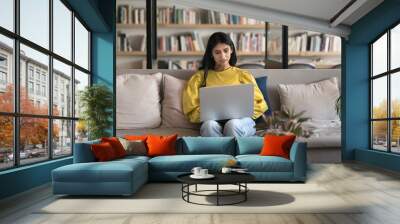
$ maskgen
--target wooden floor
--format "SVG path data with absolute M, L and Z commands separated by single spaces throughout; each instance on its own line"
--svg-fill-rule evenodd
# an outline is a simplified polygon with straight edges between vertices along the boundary
M 158 223 L 167 224 L 208 224 L 217 224 L 221 223 L 238 224 L 267 223 L 271 224 L 278 223 L 302 223 L 306 224 L 321 223 L 363 223 L 396 224 L 400 223 L 400 174 L 390 172 L 356 163 L 347 163 L 345 164 L 316 164 L 310 165 L 308 175 L 308 182 L 316 183 L 335 193 L 347 201 L 361 201 L 366 204 L 361 213 L 351 214 L 247 214 L 144 214 L 34 214 L 35 209 L 54 199 L 48 185 L 19 195 L 0 202 L 0 223 L 27 223 L 31 224 L 70 223 L 84 223 L 127 224 L 131 223 L 144 224 L 154 224 Z

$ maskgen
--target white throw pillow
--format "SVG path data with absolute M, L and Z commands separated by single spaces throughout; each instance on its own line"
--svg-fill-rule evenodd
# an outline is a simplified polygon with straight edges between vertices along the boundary
M 337 99 L 340 95 L 338 84 L 336 77 L 314 83 L 306 84 L 295 84 L 289 85 L 279 84 L 278 87 L 281 105 L 281 110 L 293 110 L 297 113 L 303 111 L 305 111 L 304 117 L 308 117 L 312 119 L 323 120 L 334 120 L 339 119 L 335 109 L 335 104 Z
M 159 127 L 161 123 L 160 92 L 160 86 L 162 75 L 160 72 L 152 75 L 138 74 L 128 74 L 118 75 L 116 81 L 117 103 L 116 107 L 117 115 L 116 117 L 117 121 L 117 129 L 129 129 L 152 128 Z
M 185 116 L 183 112 L 182 103 L 182 93 L 188 81 L 186 80 L 179 79 L 167 74 L 163 74 L 163 90 L 162 113 L 162 126 L 165 127 L 184 128 L 195 129 L 199 129 L 199 125 L 191 123 Z

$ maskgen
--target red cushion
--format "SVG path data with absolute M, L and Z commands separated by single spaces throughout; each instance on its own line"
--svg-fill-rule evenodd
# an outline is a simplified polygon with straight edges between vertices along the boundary
M 137 140 L 146 141 L 147 137 L 147 135 L 145 136 L 129 135 L 125 135 L 124 138 L 128 140 Z
M 118 138 L 114 137 L 103 137 L 101 140 L 101 142 L 106 142 L 110 143 L 110 144 L 114 150 L 117 157 L 118 158 L 125 157 L 126 155 L 126 151 L 123 147 Z
M 274 135 L 265 135 L 264 138 L 264 142 L 263 147 L 260 153 L 260 155 L 265 156 L 278 156 L 283 157 L 289 159 L 290 157 L 290 149 L 296 137 L 295 135 L 284 135 L 280 136 Z
M 98 144 L 93 144 L 91 145 L 91 149 L 97 161 L 107 161 L 112 160 L 117 158 L 117 157 L 113 148 L 111 144 L 107 142 L 103 142 Z
M 153 156 L 170 155 L 175 155 L 176 153 L 176 146 L 177 134 L 169 136 L 162 136 L 150 135 L 148 136 L 146 141 L 148 149 L 148 156 L 155 157 Z

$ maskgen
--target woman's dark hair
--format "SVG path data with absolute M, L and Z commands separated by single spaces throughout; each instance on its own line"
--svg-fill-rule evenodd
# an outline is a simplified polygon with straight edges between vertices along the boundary
M 209 69 L 215 69 L 215 61 L 213 58 L 212 51 L 216 45 L 221 43 L 229 45 L 232 51 L 229 63 L 231 66 L 235 66 L 237 61 L 237 59 L 235 47 L 233 42 L 231 38 L 226 33 L 220 32 L 215 32 L 209 37 L 205 53 L 202 59 L 202 63 L 200 69 L 204 69 L 204 74 L 202 83 L 201 87 L 203 87 L 206 85 L 206 81 Z

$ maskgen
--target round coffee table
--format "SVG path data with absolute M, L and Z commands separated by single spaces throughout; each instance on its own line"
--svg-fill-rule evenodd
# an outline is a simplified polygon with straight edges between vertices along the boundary
M 246 184 L 255 180 L 255 178 L 253 175 L 246 173 L 231 173 L 225 174 L 219 173 L 213 174 L 215 177 L 211 179 L 194 179 L 190 177 L 191 173 L 187 174 L 178 175 L 177 180 L 182 183 L 182 199 L 187 202 L 190 203 L 202 205 L 217 205 L 217 206 L 238 204 L 247 200 L 247 193 L 249 190 Z M 197 203 L 190 200 L 190 196 L 216 197 L 216 204 L 207 204 Z M 240 196 L 239 200 L 229 203 L 220 203 L 221 197 L 231 197 L 234 196 Z M 198 190 L 196 185 L 216 185 L 216 190 Z M 220 189 L 220 185 L 234 185 L 238 186 L 237 190 L 228 190 Z M 196 186 L 194 191 L 190 191 L 190 186 L 194 186 L 192 185 Z M 215 194 L 206 194 L 204 193 L 215 192 Z

